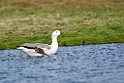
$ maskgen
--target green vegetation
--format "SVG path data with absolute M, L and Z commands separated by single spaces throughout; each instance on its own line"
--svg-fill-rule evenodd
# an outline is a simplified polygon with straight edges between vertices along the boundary
M 70 45 L 81 45 L 85 40 L 85 44 L 92 44 L 105 43 L 124 42 L 124 5 L 123 3 L 113 4 L 107 4 L 87 5 L 83 5 L 69 2 L 65 3 L 62 5 L 57 5 L 51 6 L 53 5 L 48 6 L 48 4 L 44 6 L 34 6 L 37 4 L 28 4 L 28 2 L 22 3 L 14 3 L 10 2 L 4 3 L 4 0 L 2 0 L 0 6 L 0 49 L 16 48 L 17 45 L 27 42 L 34 42 L 47 43 L 51 44 L 50 43 L 52 42 L 47 40 L 51 40 L 51 35 L 52 31 L 57 29 L 64 33 L 63 34 L 63 35 L 58 37 L 59 45 L 65 45 L 63 44 Z

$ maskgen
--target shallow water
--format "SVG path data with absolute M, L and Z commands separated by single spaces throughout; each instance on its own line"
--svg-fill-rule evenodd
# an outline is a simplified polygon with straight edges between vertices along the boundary
M 27 55 L 21 51 L 19 50 L 6 50 L 0 51 L 0 83 L 124 83 L 124 44 L 103 44 L 101 45 L 90 45 L 82 46 L 64 47 L 60 47 L 58 51 L 56 56 L 47 57 L 39 58 L 28 58 L 26 57 Z

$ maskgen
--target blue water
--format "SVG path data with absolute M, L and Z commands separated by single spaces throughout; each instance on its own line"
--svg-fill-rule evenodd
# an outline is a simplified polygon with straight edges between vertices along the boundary
M 107 44 L 97 45 L 93 45 L 66 47 L 61 47 L 59 48 L 56 56 L 45 57 L 39 58 L 28 58 L 26 54 L 19 50 L 4 50 L 0 51 L 0 83 L 124 83 L 124 43 L 120 44 Z

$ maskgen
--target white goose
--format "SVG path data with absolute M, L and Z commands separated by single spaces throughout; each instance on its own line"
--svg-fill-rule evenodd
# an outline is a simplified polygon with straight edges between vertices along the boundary
M 54 32 L 53 30 L 52 37 L 52 44 L 51 45 L 38 43 L 25 43 L 16 47 L 19 47 L 17 49 L 21 50 L 27 54 L 28 55 L 32 57 L 34 57 L 46 55 L 53 55 L 57 52 L 58 48 L 58 46 L 57 37 L 61 34 L 59 30 L 55 30 Z

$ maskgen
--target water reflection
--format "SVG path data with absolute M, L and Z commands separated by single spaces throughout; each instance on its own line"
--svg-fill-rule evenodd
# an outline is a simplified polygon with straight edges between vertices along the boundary
M 64 47 L 60 47 L 57 53 L 57 56 L 46 57 L 40 58 L 26 58 L 27 55 L 21 51 L 17 50 L 6 50 L 0 51 L 0 83 L 124 83 L 124 44 L 104 44 L 100 45 L 94 45 L 82 46 Z

